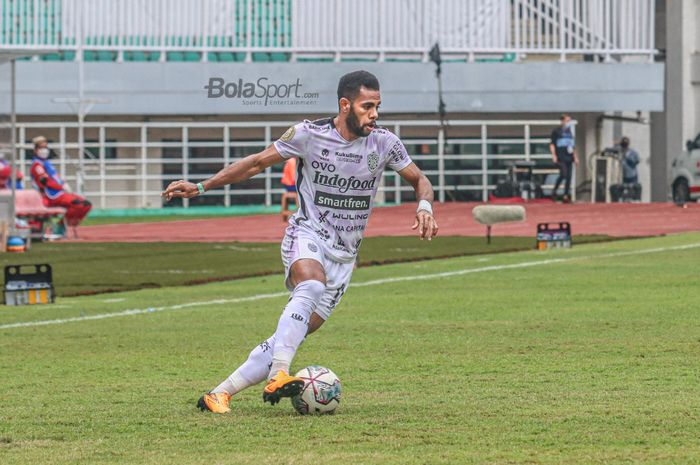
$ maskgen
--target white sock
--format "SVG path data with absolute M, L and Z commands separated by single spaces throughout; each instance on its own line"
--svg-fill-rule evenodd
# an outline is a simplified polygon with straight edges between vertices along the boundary
M 272 364 L 272 355 L 275 344 L 275 334 L 254 348 L 250 353 L 247 360 L 234 372 L 218 386 L 211 391 L 214 393 L 224 392 L 233 395 L 249 387 L 257 384 L 266 379 Z
M 308 280 L 300 283 L 295 287 L 292 296 L 280 317 L 275 335 L 276 341 L 274 347 L 271 366 L 268 377 L 272 377 L 280 370 L 288 373 L 297 349 L 304 339 L 308 329 L 308 324 L 311 314 L 315 309 L 325 290 L 325 286 L 322 282 L 314 280 Z

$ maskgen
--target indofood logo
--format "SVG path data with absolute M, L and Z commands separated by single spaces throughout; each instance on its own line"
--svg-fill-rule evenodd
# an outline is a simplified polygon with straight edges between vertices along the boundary
M 355 176 L 350 176 L 349 178 L 343 177 L 337 174 L 330 176 L 317 171 L 313 171 L 315 172 L 313 183 L 323 186 L 337 188 L 339 193 L 346 193 L 349 189 L 361 191 L 373 190 L 376 182 L 376 177 L 369 180 L 363 180 L 355 178 Z
M 318 185 L 336 188 L 338 192 L 345 193 L 349 190 L 365 191 L 374 189 L 377 177 L 363 180 L 354 176 L 346 177 L 335 174 L 330 175 L 318 170 L 323 170 L 332 173 L 336 172 L 336 167 L 330 163 L 314 161 L 311 163 L 314 170 L 314 176 L 313 183 Z
M 311 105 L 317 103 L 319 92 L 302 92 L 303 85 L 298 77 L 295 82 L 283 83 L 272 82 L 268 77 L 260 77 L 255 82 L 245 81 L 241 78 L 237 80 L 227 82 L 223 77 L 211 77 L 204 87 L 207 91 L 207 98 L 218 98 L 241 99 L 242 105 L 257 105 L 261 106 L 276 105 Z

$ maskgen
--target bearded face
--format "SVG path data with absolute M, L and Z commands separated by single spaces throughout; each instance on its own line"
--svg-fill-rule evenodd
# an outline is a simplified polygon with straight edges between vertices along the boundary
M 367 137 L 376 127 L 376 120 L 378 117 L 378 112 L 380 101 L 378 91 L 368 91 L 362 88 L 359 96 L 350 103 L 349 111 L 346 120 L 348 129 L 357 137 Z

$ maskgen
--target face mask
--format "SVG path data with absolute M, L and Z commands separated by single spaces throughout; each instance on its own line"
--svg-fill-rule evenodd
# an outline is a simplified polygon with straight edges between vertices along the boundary
M 41 148 L 37 150 L 37 156 L 43 159 L 47 159 L 49 155 L 49 149 L 47 148 Z

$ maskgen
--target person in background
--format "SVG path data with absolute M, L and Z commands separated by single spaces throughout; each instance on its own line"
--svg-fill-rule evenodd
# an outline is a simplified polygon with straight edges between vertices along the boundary
M 91 202 L 78 195 L 71 193 L 69 187 L 58 175 L 55 169 L 49 160 L 50 152 L 47 145 L 47 139 L 42 136 L 37 136 L 32 141 L 34 145 L 34 154 L 30 170 L 33 181 L 43 196 L 45 206 L 62 207 L 66 209 L 65 218 L 67 226 L 77 226 L 82 221 L 92 208 Z
M 292 157 L 285 162 L 282 175 L 281 182 L 285 190 L 281 198 L 281 211 L 284 222 L 288 222 L 289 217 L 294 213 L 288 209 L 290 201 L 297 205 L 296 173 L 297 163 L 296 158 Z
M 559 167 L 559 174 L 552 192 L 552 200 L 556 199 L 556 193 L 562 181 L 565 181 L 565 187 L 563 201 L 570 202 L 570 189 L 572 174 L 572 164 L 578 165 L 578 157 L 575 148 L 575 141 L 571 127 L 571 116 L 568 114 L 562 114 L 560 118 L 561 124 L 551 132 L 551 141 L 549 146 L 553 161 Z
M 0 189 L 11 189 L 12 173 L 12 168 L 9 162 L 5 158 L 5 153 L 0 151 Z M 16 170 L 16 178 L 15 189 L 23 189 L 23 176 L 22 171 Z
M 619 142 L 623 175 L 623 184 L 638 184 L 638 177 L 637 166 L 640 162 L 640 157 L 637 151 L 631 148 L 630 147 L 630 139 L 624 135 Z

